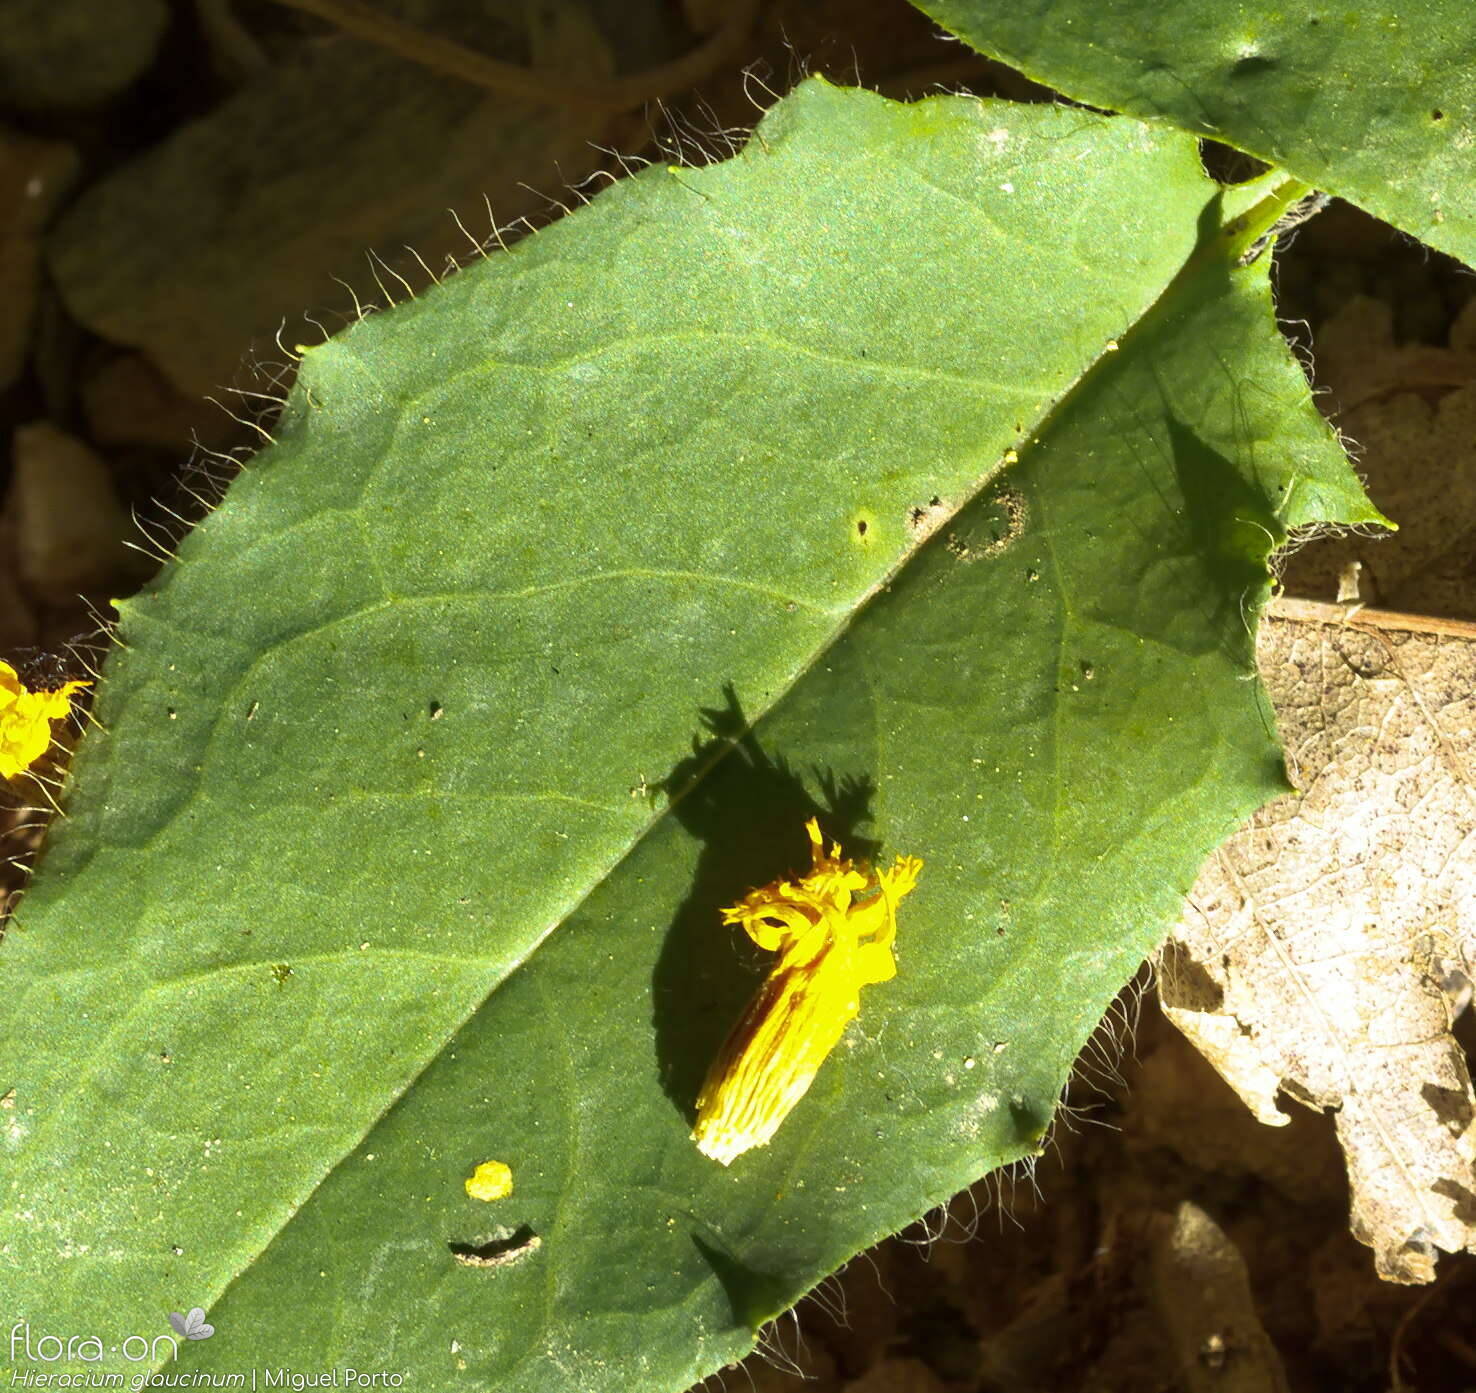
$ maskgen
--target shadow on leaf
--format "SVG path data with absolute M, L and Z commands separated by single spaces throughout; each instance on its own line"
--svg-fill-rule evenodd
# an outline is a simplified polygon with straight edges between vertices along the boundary
M 858 825 L 869 821 L 874 782 L 867 777 L 815 770 L 814 778 L 822 803 L 785 759 L 763 750 L 731 685 L 724 690 L 726 707 L 701 711 L 706 738 L 694 737 L 692 755 L 678 763 L 661 785 L 673 802 L 672 813 L 703 845 L 693 883 L 669 930 L 653 976 L 656 1048 L 663 1087 L 687 1122 L 695 1120 L 695 1099 L 709 1065 L 764 974 L 769 956 L 750 944 L 740 929 L 722 925 L 721 910 L 741 900 L 747 890 L 808 866 L 809 852 L 804 823 L 816 816 L 827 839 L 836 839 L 857 860 L 873 859 L 880 844 L 857 836 Z

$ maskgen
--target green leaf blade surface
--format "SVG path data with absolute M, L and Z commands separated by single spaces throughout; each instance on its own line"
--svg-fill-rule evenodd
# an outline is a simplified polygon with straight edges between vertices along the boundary
M 1334 5 L 1308 0 L 1275 6 L 1203 5 L 1191 0 L 1039 0 L 1002 6 L 981 0 L 919 0 L 918 7 L 976 48 L 1077 100 L 1213 137 L 1290 171 L 1313 186 L 1348 199 L 1413 236 L 1470 264 L 1476 263 L 1476 211 L 1469 172 L 1476 136 L 1476 12 L 1462 0 L 1424 0 Z

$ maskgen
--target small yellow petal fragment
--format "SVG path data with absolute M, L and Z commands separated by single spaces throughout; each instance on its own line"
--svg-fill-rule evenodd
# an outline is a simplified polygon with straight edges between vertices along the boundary
M 891 869 L 878 872 L 844 859 L 836 842 L 827 850 L 816 818 L 806 824 L 812 863 L 809 873 L 749 891 L 740 903 L 722 911 L 725 924 L 740 924 L 759 947 L 779 953 L 766 979 L 712 1063 L 697 1100 L 697 1119 L 692 1136 L 701 1152 L 725 1165 L 747 1150 L 767 1144 L 804 1093 L 858 1011 L 860 987 L 891 979 L 897 969 L 893 952 L 897 903 L 915 888 L 922 860 L 899 856 Z
M 495 1201 L 506 1197 L 513 1192 L 512 1172 L 509 1166 L 499 1161 L 486 1161 L 477 1166 L 472 1176 L 465 1181 L 466 1193 L 473 1199 L 484 1201 Z
M 51 721 L 63 718 L 69 713 L 72 693 L 91 684 L 84 681 L 70 681 L 54 691 L 30 691 L 10 664 L 0 661 L 0 777 L 10 778 L 31 766 L 45 753 L 51 742 Z

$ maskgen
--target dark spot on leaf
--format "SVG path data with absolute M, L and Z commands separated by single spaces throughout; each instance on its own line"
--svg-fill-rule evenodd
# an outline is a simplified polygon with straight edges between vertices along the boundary
M 868 530 L 868 523 L 863 519 L 858 521 L 856 525 L 857 529 L 858 535 L 864 537 Z
M 941 496 L 934 494 L 926 505 L 915 505 L 907 511 L 907 526 L 911 534 L 920 541 L 931 535 L 949 515 L 949 506 L 943 503 Z
M 1431 111 L 1431 120 L 1435 122 L 1443 121 L 1445 114 L 1442 110 L 1437 108 Z

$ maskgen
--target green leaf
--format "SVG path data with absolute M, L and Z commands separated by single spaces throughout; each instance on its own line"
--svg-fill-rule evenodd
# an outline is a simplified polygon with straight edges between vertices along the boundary
M 914 0 L 918 7 L 976 48 L 1077 100 L 1218 139 L 1282 167 L 1316 188 L 1336 194 L 1468 264 L 1476 264 L 1476 208 L 1471 197 L 1471 163 L 1476 144 L 1476 12 L 1466 0 L 1362 0 L 1357 5 L 1298 0 L 1276 5 L 1205 4 L 1195 0 L 1026 0 L 1003 5 L 986 0 Z
M 277 437 L 123 620 L 61 824 L 3 955 L 7 979 L 0 1286 L 36 1333 L 164 1334 L 163 1312 L 207 1306 L 216 1334 L 179 1352 L 188 1367 L 345 1364 L 508 1388 L 678 1387 L 747 1349 L 754 1328 L 843 1259 L 1041 1139 L 1076 1049 L 1166 924 L 1205 851 L 1283 781 L 1268 713 L 1248 675 L 1267 552 L 1291 525 L 1375 520 L 1275 329 L 1262 268 L 1235 269 L 1235 253 L 1292 195 L 1277 177 L 1224 195 L 1203 176 L 1190 139 L 1077 111 L 941 97 L 909 107 L 811 81 L 771 112 L 740 157 L 702 170 L 647 170 L 561 223 L 306 355 Z M 849 852 L 915 852 L 928 863 L 902 914 L 899 978 L 865 992 L 861 1017 L 771 1146 L 721 1169 L 687 1140 L 696 1085 L 762 966 L 718 925 L 718 908 L 803 859 L 803 819 L 815 812 Z M 515 1193 L 491 1206 L 469 1200 L 461 1182 L 489 1158 L 512 1165 Z

